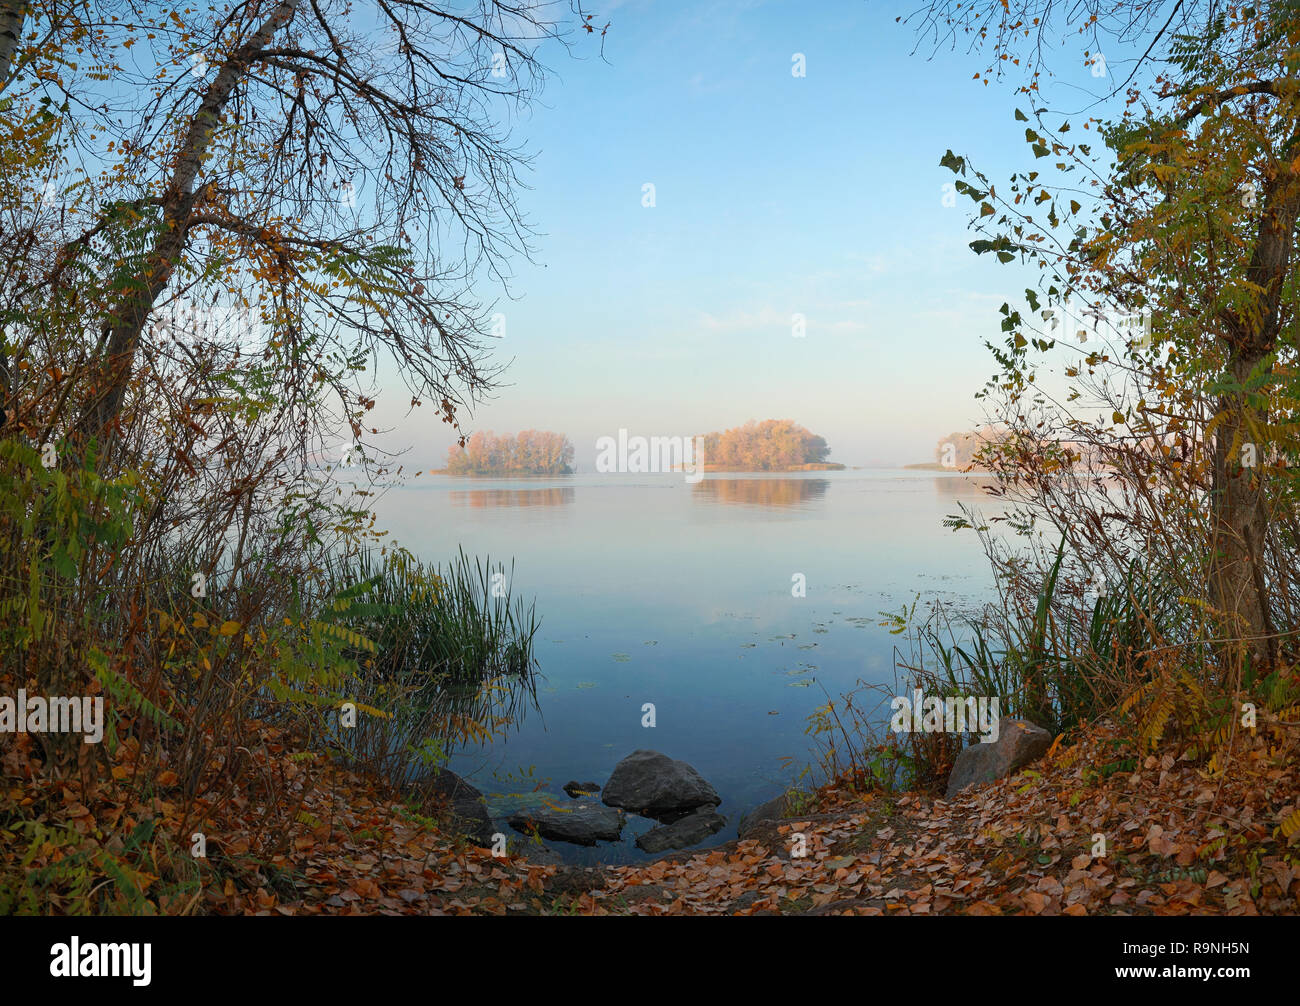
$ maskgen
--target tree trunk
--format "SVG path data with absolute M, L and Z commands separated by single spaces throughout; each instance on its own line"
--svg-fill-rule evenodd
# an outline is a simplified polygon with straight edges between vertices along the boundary
M 1214 537 L 1211 543 L 1210 582 L 1212 602 L 1227 619 L 1223 630 L 1229 637 L 1242 640 L 1240 652 L 1249 657 L 1253 669 L 1262 670 L 1273 665 L 1278 655 L 1278 642 L 1271 614 L 1265 571 L 1265 545 L 1269 521 L 1264 467 L 1271 452 L 1269 445 L 1255 441 L 1254 431 L 1262 428 L 1267 416 L 1252 408 L 1240 393 L 1232 393 L 1219 400 L 1219 414 L 1222 418 L 1215 437 L 1211 508 Z M 1236 384 L 1243 385 L 1261 359 L 1233 355 L 1229 370 Z
M 1227 377 L 1235 387 L 1219 399 L 1214 437 L 1209 584 L 1211 600 L 1224 618 L 1223 632 L 1242 644 L 1219 647 L 1226 671 L 1237 654 L 1245 654 L 1256 671 L 1265 671 L 1275 663 L 1279 649 L 1264 566 L 1269 517 L 1264 466 L 1274 449 L 1261 441 L 1268 411 L 1252 406 L 1245 388 L 1251 376 L 1275 350 L 1282 323 L 1282 292 L 1290 271 L 1294 234 L 1300 214 L 1300 177 L 1288 161 L 1265 182 L 1257 233 L 1245 276 L 1258 295 L 1247 310 L 1226 310 L 1219 315 L 1224 327 L 1219 334 L 1228 353 Z M 1299 132 L 1286 144 L 1287 151 L 1300 142 Z
M 252 36 L 220 67 L 191 122 L 163 197 L 162 225 L 145 260 L 141 282 L 125 295 L 103 327 L 105 349 L 95 395 L 76 425 L 77 437 L 99 436 L 102 459 L 109 453 L 103 448 L 111 438 L 113 424 L 118 417 L 133 371 L 138 344 L 154 305 L 169 283 L 184 251 L 196 198 L 196 182 L 222 113 L 244 73 L 279 30 L 290 22 L 300 0 L 282 0 Z
M 29 5 L 25 0 L 0 0 L 0 92 L 9 82 L 14 56 L 20 40 L 23 25 Z

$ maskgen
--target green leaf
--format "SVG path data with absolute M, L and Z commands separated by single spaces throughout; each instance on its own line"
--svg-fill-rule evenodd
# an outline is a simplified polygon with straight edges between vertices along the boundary
M 954 154 L 949 148 L 939 162 L 940 166 L 948 168 L 955 173 L 964 174 L 965 170 L 965 163 L 964 159 Z

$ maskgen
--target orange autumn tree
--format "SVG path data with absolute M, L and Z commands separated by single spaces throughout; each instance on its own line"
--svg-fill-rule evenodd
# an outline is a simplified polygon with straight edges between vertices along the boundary
M 749 421 L 745 425 L 724 431 L 704 434 L 704 458 L 708 467 L 746 471 L 778 471 L 825 462 L 830 453 L 825 439 L 788 420 Z
M 456 444 L 449 449 L 447 468 L 448 474 L 571 474 L 575 451 L 573 444 L 564 435 L 546 431 L 526 430 L 513 437 L 509 435 L 496 436 L 489 432 L 477 431 L 468 438 L 464 445 Z

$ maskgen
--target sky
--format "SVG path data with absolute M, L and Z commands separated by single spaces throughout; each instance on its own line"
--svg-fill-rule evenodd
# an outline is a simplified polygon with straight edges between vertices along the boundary
M 511 364 L 493 398 L 462 419 L 465 431 L 547 429 L 570 436 L 580 471 L 593 469 L 596 439 L 604 435 L 687 436 L 769 418 L 790 418 L 828 439 L 832 460 L 851 465 L 891 465 L 934 460 L 935 445 L 950 431 L 973 428 L 985 415 L 974 395 L 997 369 L 983 342 L 1001 342 L 999 305 L 1024 292 L 1026 276 L 969 251 L 969 199 L 945 207 L 942 187 L 955 177 L 938 163 L 949 147 L 998 181 L 1030 163 L 1012 80 L 988 85 L 972 79 L 987 58 L 927 42 L 895 19 L 913 6 L 848 0 L 811 4 L 734 0 L 694 4 L 630 0 L 594 8 L 598 25 L 611 20 L 603 60 L 595 44 L 578 38 L 572 56 L 555 46 L 540 53 L 554 72 L 537 104 L 512 133 L 535 157 L 519 202 L 538 234 L 534 262 L 515 259 L 510 298 L 499 296 L 506 329 L 494 359 Z M 442 465 L 454 435 L 427 408 L 405 415 L 409 395 L 381 369 L 386 394 L 374 416 L 394 428 L 383 445 L 410 448 L 409 467 Z M 1065 42 L 1053 64 L 1059 92 L 1082 107 L 1107 89 L 1085 62 L 1085 42 Z M 796 313 L 807 319 L 803 338 L 792 331 Z M 654 185 L 654 206 L 645 206 L 645 184 Z M 807 76 L 791 73 L 801 52 Z

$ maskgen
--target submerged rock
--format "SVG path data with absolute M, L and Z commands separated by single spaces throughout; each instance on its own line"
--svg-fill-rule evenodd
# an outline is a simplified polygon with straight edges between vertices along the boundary
M 569 796 L 576 799 L 584 796 L 598 794 L 601 790 L 601 786 L 593 782 L 588 782 L 582 783 L 575 781 L 569 781 L 562 788 Z
M 606 784 L 602 796 L 604 804 L 660 819 L 679 817 L 701 806 L 719 804 L 721 799 L 711 785 L 689 764 L 650 750 L 637 750 L 618 763 Z
M 656 853 L 673 849 L 682 849 L 696 844 L 724 828 L 727 820 L 709 805 L 705 805 L 670 824 L 659 825 L 637 838 L 636 845 L 646 852 Z
M 625 820 L 622 813 L 615 809 L 588 802 L 581 802 L 561 807 L 544 806 L 524 809 L 513 813 L 508 820 L 510 827 L 527 835 L 535 831 L 544 838 L 584 845 L 595 845 L 597 841 L 616 841 L 619 837 Z
M 1045 754 L 1052 742 L 1051 734 L 1027 720 L 1001 717 L 998 727 L 998 739 L 989 743 L 977 742 L 963 749 L 958 756 L 950 775 L 945 797 L 950 799 L 966 787 L 990 782 L 1009 775 Z

